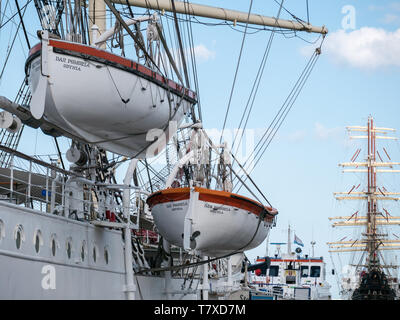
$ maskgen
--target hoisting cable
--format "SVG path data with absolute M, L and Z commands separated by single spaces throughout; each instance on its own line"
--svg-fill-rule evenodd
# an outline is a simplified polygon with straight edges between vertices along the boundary
M 271 32 L 271 33 L 261 62 L 249 96 L 246 106 L 239 124 L 239 130 L 237 131 L 233 141 L 231 150 L 233 151 L 237 136 L 241 128 L 242 123 L 245 116 L 251 100 L 251 105 L 243 128 L 241 134 L 235 154 L 237 154 L 239 150 L 240 144 L 243 138 L 245 129 L 246 129 L 249 118 L 254 105 L 254 102 L 258 91 L 262 76 L 264 72 L 267 60 L 268 59 L 275 33 L 275 26 Z M 276 19 L 277 20 L 279 19 L 281 12 L 283 6 L 284 0 L 282 0 Z
M 3 27 L 15 17 L 18 13 L 17 11 L 15 14 L 14 14 L 10 17 L 9 17 L 7 21 L 0 25 L 0 30 Z M 22 11 L 22 9 L 26 9 L 26 8 L 28 5 L 32 0 L 28 0 L 28 1 L 25 5 L 20 8 Z M 2 15 L 5 16 L 5 14 Z
M 249 8 L 248 15 L 246 23 L 245 31 L 242 38 L 242 41 L 239 55 L 236 68 L 231 90 L 229 100 L 226 111 L 222 130 L 220 140 L 220 144 L 222 141 L 223 135 L 226 124 L 227 119 L 229 112 L 234 91 L 238 72 L 242 55 L 243 50 L 245 41 L 246 38 L 248 25 L 252 7 L 253 1 L 254 0 L 251 0 Z
M 12 41 L 11 47 L 10 47 L 5 61 L 1 72 L 0 75 L 0 82 L 1 80 L 3 75 L 9 59 L 11 53 L 14 46 L 15 41 L 18 35 L 20 26 L 21 26 L 21 20 L 18 24 L 14 37 Z M 23 11 L 22 17 L 23 17 L 26 11 L 27 7 L 25 5 L 24 9 L 24 13 Z M 14 14 L 13 17 L 15 16 Z
M 243 171 L 247 177 L 258 191 L 268 204 L 272 207 L 271 203 L 268 200 L 256 184 L 250 176 L 251 175 L 247 173 L 245 169 L 236 158 L 231 152 L 231 154 L 234 160 L 236 160 L 236 161 L 239 166 Z M 240 179 L 238 175 L 233 171 L 232 166 L 231 168 L 232 172 Z M 260 200 L 259 202 L 261 202 Z
M 316 55 L 315 51 L 312 56 L 309 60 L 306 66 L 303 70 L 296 83 L 289 94 L 267 129 L 265 131 L 262 137 L 258 142 L 254 150 L 245 162 L 244 165 L 245 166 L 254 153 L 258 147 L 257 155 L 262 148 L 265 144 L 265 141 L 267 141 L 271 135 L 273 130 L 275 129 L 277 124 L 280 120 L 286 111 L 288 107 L 288 101 L 291 101 L 301 85 L 302 81 L 304 81 L 305 76 L 313 63 Z M 265 139 L 264 143 L 261 142 Z M 261 147 L 258 146 L 262 143 Z
M 299 85 L 296 89 L 294 95 L 288 100 L 290 101 L 287 105 L 284 110 L 279 117 L 278 122 L 279 120 L 279 125 L 277 121 L 274 126 L 274 127 L 270 133 L 261 146 L 254 157 L 258 157 L 258 159 L 255 165 L 256 165 L 265 152 L 265 151 L 271 142 L 292 108 L 299 95 L 310 75 L 319 57 L 318 48 L 313 55 L 312 61 L 307 71 L 301 81 Z M 261 150 L 265 146 L 264 151 L 259 156 L 258 155 Z M 268 139 L 270 139 L 266 147 L 265 144 L 267 143 Z M 276 128 L 277 124 L 279 127 Z M 253 167 L 252 171 L 255 168 Z M 272 138 L 271 136 L 272 133 Z
M 292 108 L 299 95 L 310 75 L 318 59 L 321 52 L 322 40 L 320 47 L 316 49 L 303 71 L 292 90 L 286 99 L 284 103 L 267 129 L 264 133 L 263 137 L 260 139 L 252 153 L 245 162 L 244 167 L 251 158 L 256 150 L 257 150 L 256 154 L 254 158 L 246 167 L 250 167 L 254 162 L 258 155 L 258 158 L 255 163 L 250 172 L 254 170 L 255 167 L 258 163 L 273 139 Z M 268 136 L 265 138 L 266 134 Z M 265 146 L 266 142 L 268 144 Z M 262 145 L 259 147 L 260 143 Z M 260 155 L 261 150 L 263 150 Z
M 16 8 L 17 6 L 18 14 L 20 19 L 20 23 L 21 22 L 24 33 L 24 34 L 27 44 L 29 51 L 31 48 L 30 43 L 28 38 L 27 33 L 24 22 L 23 21 L 23 17 L 22 17 L 20 8 L 18 2 L 18 0 L 15 0 Z
M 109 0 L 104 0 L 104 1 L 112 12 L 121 25 L 127 32 L 132 38 L 137 46 L 140 48 L 145 55 L 148 60 L 153 64 L 155 68 L 157 68 L 160 73 L 163 74 L 159 67 L 158 66 L 153 60 L 151 56 L 147 53 L 147 51 L 139 40 L 137 36 L 138 35 L 135 35 L 122 18 L 117 10 L 112 4 Z
M 176 11 L 175 4 L 174 0 L 171 0 L 172 7 L 173 9 L 174 19 L 177 37 L 180 50 L 183 67 L 184 74 L 187 88 L 190 88 L 190 84 L 189 80 L 188 73 L 185 56 L 184 53 L 184 49 L 182 43 L 181 35 Z

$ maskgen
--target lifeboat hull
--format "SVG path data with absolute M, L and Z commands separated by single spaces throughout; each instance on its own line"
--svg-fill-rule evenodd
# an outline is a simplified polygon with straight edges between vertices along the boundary
M 274 223 L 275 209 L 263 207 L 258 203 L 249 199 L 227 192 L 198 188 L 194 188 L 194 192 L 190 192 L 190 188 L 178 188 L 174 189 L 167 189 L 149 196 L 147 201 L 151 208 L 155 223 L 161 235 L 172 244 L 184 248 L 184 239 L 185 219 L 189 219 L 191 224 L 191 234 L 196 235 L 190 249 L 195 249 L 202 255 L 216 257 L 236 251 L 245 251 L 256 247 L 264 241 Z M 264 208 L 268 209 L 265 218 L 260 220 L 260 214 Z
M 154 72 L 148 68 L 132 61 L 97 48 L 65 41 L 43 38 L 41 43 L 32 49 L 26 64 L 26 70 L 32 94 L 31 112 L 37 118 L 44 117 L 56 127 L 85 142 L 98 145 L 110 151 L 130 157 L 140 157 L 149 156 L 144 153 L 154 140 L 155 136 L 148 136 L 149 130 L 156 129 L 167 134 L 167 140 L 171 136 L 168 132 L 171 120 L 178 126 L 185 114 L 196 101 L 195 93 L 186 89 Z

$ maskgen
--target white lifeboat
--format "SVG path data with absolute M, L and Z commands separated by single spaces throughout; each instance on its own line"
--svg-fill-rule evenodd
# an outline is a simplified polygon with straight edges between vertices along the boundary
M 98 145 L 112 152 L 131 157 L 145 157 L 145 151 L 155 139 L 145 139 L 150 129 L 160 129 L 167 133 L 170 121 L 175 121 L 178 126 L 184 116 L 196 102 L 196 94 L 146 67 L 133 61 L 98 48 L 82 44 L 50 38 L 46 31 L 42 31 L 42 42 L 31 49 L 25 67 L 32 95 L 30 107 L 33 116 L 37 119 L 44 118 L 57 129 L 87 143 Z
M 151 209 L 154 220 L 160 234 L 173 245 L 187 249 L 194 249 L 202 255 L 217 257 L 237 251 L 249 250 L 258 246 L 264 241 L 274 223 L 277 210 L 263 205 L 251 199 L 233 193 L 196 187 L 192 188 L 170 188 L 154 193 L 148 197 L 147 202 Z M 189 232 L 189 237 L 184 236 Z

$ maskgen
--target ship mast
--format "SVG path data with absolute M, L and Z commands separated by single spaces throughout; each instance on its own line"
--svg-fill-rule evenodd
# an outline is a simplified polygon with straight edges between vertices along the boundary
M 257 25 L 273 27 L 292 30 L 303 31 L 314 33 L 327 34 L 328 30 L 325 26 L 319 27 L 313 26 L 306 22 L 300 20 L 296 21 L 286 20 L 254 14 L 250 14 L 243 12 L 221 8 L 185 2 L 179 1 L 174 1 L 174 7 L 170 0 L 110 0 L 114 3 L 146 8 L 156 10 L 166 11 L 192 15 L 239 23 L 247 23 Z
M 93 39 L 93 26 L 97 27 L 97 37 L 105 32 L 106 28 L 106 5 L 104 1 L 102 0 L 89 0 L 89 26 L 90 44 L 93 44 L 95 39 Z M 101 49 L 105 49 L 105 43 L 101 45 Z
M 334 194 L 337 200 L 366 200 L 367 204 L 367 211 L 365 216 L 359 215 L 359 210 L 350 216 L 344 216 L 329 218 L 331 220 L 340 220 L 332 224 L 333 227 L 340 226 L 364 226 L 366 231 L 362 233 L 362 239 L 347 241 L 327 242 L 330 248 L 330 252 L 346 252 L 363 251 L 367 253 L 367 258 L 365 266 L 369 272 L 383 268 L 395 267 L 396 266 L 382 264 L 379 258 L 381 250 L 400 250 L 400 241 L 387 239 L 387 234 L 380 233 L 378 226 L 383 225 L 400 225 L 400 216 L 391 216 L 387 210 L 382 207 L 384 212 L 378 211 L 378 201 L 400 200 L 400 197 L 393 197 L 393 195 L 400 195 L 398 192 L 389 192 L 384 188 L 377 187 L 377 173 L 386 172 L 400 172 L 400 170 L 391 169 L 400 163 L 391 161 L 386 149 L 383 149 L 391 162 L 384 162 L 376 147 L 376 139 L 394 140 L 398 138 L 386 136 L 388 133 L 396 130 L 389 128 L 381 128 L 375 127 L 373 118 L 369 116 L 367 126 L 355 126 L 347 127 L 348 132 L 365 132 L 366 135 L 359 136 L 353 135 L 349 138 L 356 139 L 367 139 L 367 157 L 365 162 L 355 162 L 362 149 L 357 149 L 350 162 L 338 164 L 344 167 L 355 167 L 355 169 L 344 169 L 343 172 L 367 172 L 367 187 L 365 191 L 355 191 L 360 187 L 354 185 L 349 192 L 335 192 Z M 379 169 L 382 167 L 390 169 Z

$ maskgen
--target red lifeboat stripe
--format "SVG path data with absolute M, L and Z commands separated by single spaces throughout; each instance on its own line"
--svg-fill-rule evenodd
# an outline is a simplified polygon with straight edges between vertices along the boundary
M 183 91 L 183 87 L 179 85 L 175 82 L 169 79 L 164 78 L 163 76 L 140 64 L 133 62 L 133 61 L 97 48 L 85 45 L 63 41 L 51 39 L 49 41 L 49 45 L 53 47 L 69 51 L 76 52 L 99 58 L 110 61 L 137 71 L 149 77 L 159 81 L 165 84 L 170 87 L 170 88 L 179 92 L 183 92 L 188 97 L 195 100 L 196 96 L 195 92 L 185 88 L 185 92 Z M 41 42 L 35 46 L 29 51 L 29 56 L 30 56 L 41 49 Z
M 265 219 L 269 220 L 273 218 L 271 217 L 277 214 L 277 210 L 263 205 L 255 201 L 245 197 L 228 192 L 195 187 L 195 191 L 199 193 L 199 200 L 219 204 L 226 205 L 242 209 L 250 212 L 258 216 L 263 210 L 267 210 L 269 214 Z M 190 188 L 170 188 L 152 194 L 148 197 L 147 202 L 150 207 L 162 203 L 186 200 L 190 197 Z

